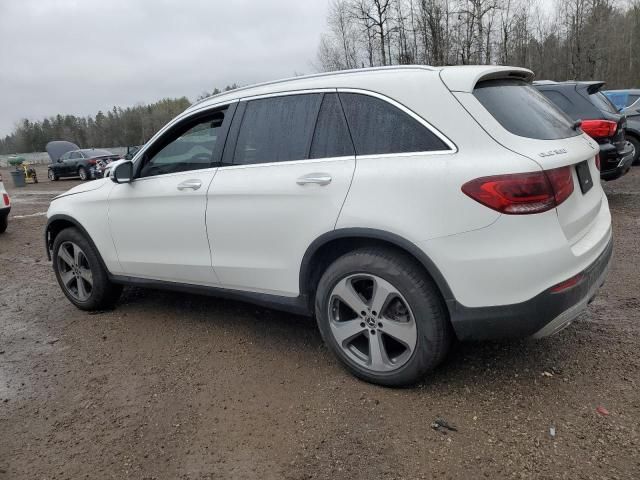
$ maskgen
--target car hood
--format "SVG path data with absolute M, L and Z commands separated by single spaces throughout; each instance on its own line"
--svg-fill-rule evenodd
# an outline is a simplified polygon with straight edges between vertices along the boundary
M 83 183 L 74 187 L 67 191 L 55 197 L 54 200 L 60 198 L 65 197 L 71 195 L 78 194 L 99 189 L 100 188 L 104 187 L 109 180 L 105 179 L 98 179 L 89 182 Z
M 56 162 L 62 155 L 70 151 L 79 150 L 79 147 L 75 144 L 71 142 L 65 141 L 52 141 L 46 144 L 46 150 L 52 162 Z

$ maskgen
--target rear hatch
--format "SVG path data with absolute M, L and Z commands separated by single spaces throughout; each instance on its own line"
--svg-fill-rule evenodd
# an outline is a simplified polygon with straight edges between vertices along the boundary
M 535 162 L 539 168 L 546 171 L 569 166 L 573 181 L 573 193 L 556 208 L 559 222 L 567 239 L 572 246 L 581 240 L 593 226 L 602 207 L 603 197 L 596 160 L 599 149 L 598 144 L 580 130 L 574 121 L 530 85 L 528 79 L 519 79 L 506 75 L 501 79 L 494 72 L 488 80 L 482 78 L 466 91 L 451 91 L 486 132 L 504 147 Z
M 601 88 L 606 84 L 603 82 L 586 82 L 579 85 L 579 89 L 584 96 L 596 107 L 601 114 L 602 120 L 615 123 L 615 128 L 611 134 L 593 137 L 600 143 L 609 142 L 614 145 L 619 154 L 623 154 L 627 148 L 625 136 L 626 121 L 626 117 L 618 112 L 617 107 L 609 100 L 605 94 L 601 92 Z M 585 132 L 589 133 L 586 127 Z
M 76 144 L 66 141 L 52 141 L 47 143 L 46 150 L 50 158 L 52 163 L 56 162 L 62 155 L 68 152 L 78 150 L 79 148 Z

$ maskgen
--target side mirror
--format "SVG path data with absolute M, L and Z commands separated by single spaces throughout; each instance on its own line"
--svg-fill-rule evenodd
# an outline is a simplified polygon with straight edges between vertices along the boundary
M 133 179 L 133 163 L 130 161 L 123 161 L 114 167 L 110 176 L 111 180 L 115 183 L 130 183 Z
M 58 163 L 63 163 L 63 160 L 60 158 L 59 158 L 55 161 Z

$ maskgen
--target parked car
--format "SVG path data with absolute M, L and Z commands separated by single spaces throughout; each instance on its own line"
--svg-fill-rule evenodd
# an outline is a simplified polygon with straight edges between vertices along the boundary
M 607 90 L 603 92 L 607 97 L 616 107 L 621 113 L 627 113 L 631 111 L 640 111 L 640 89 L 629 89 L 625 90 Z
M 581 121 L 580 128 L 597 141 L 600 147 L 600 162 L 601 170 L 600 177 L 605 180 L 613 180 L 627 173 L 634 161 L 635 149 L 632 143 L 628 142 L 625 135 L 626 117 L 620 114 L 616 108 L 601 91 L 606 82 L 594 81 L 570 81 L 566 82 L 544 81 L 537 81 L 533 84 L 545 96 L 559 107 L 575 121 Z
M 10 198 L 4 186 L 3 181 L 2 175 L 0 173 L 0 233 L 4 233 L 8 227 L 8 217 L 11 209 L 11 205 Z
M 323 338 L 342 363 L 359 378 L 385 385 L 404 385 L 419 380 L 443 359 L 453 338 L 468 340 L 551 335 L 565 327 L 586 307 L 604 281 L 612 253 L 611 219 L 596 163 L 599 146 L 531 85 L 532 72 L 522 68 L 487 66 L 430 68 L 417 66 L 367 69 L 304 77 L 237 89 L 210 98 L 186 110 L 159 131 L 132 161 L 114 162 L 109 177 L 76 187 L 53 200 L 47 213 L 46 244 L 58 282 L 67 298 L 80 309 L 93 310 L 114 306 L 124 284 L 202 293 L 245 300 L 316 317 Z
M 62 177 L 79 177 L 84 181 L 101 177 L 101 170 L 95 167 L 98 161 L 106 163 L 121 157 L 103 149 L 81 149 L 73 143 L 65 141 L 53 141 L 46 144 L 46 149 L 52 162 L 48 165 L 48 176 L 50 180 L 55 181 Z
M 640 89 L 631 89 L 627 90 L 611 90 L 603 92 L 616 107 L 622 113 L 627 117 L 627 122 L 625 134 L 627 141 L 633 144 L 635 149 L 634 164 L 640 164 Z

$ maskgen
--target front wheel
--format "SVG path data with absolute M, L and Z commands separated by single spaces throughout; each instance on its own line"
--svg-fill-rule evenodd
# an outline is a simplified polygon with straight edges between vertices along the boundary
M 84 181 L 88 180 L 88 175 L 87 171 L 84 167 L 80 167 L 78 170 L 78 174 L 81 180 Z
M 104 309 L 112 307 L 118 299 L 122 290 L 122 286 L 109 281 L 107 270 L 103 267 L 96 250 L 81 232 L 75 228 L 66 228 L 56 236 L 53 246 L 53 268 L 59 284 L 67 298 L 79 309 L 91 311 Z
M 447 314 L 433 282 L 415 263 L 413 259 L 399 252 L 381 248 L 360 249 L 346 254 L 335 261 L 322 276 L 316 294 L 316 318 L 324 341 L 348 370 L 361 379 L 374 383 L 389 386 L 402 386 L 416 383 L 440 363 L 448 351 L 452 336 Z

